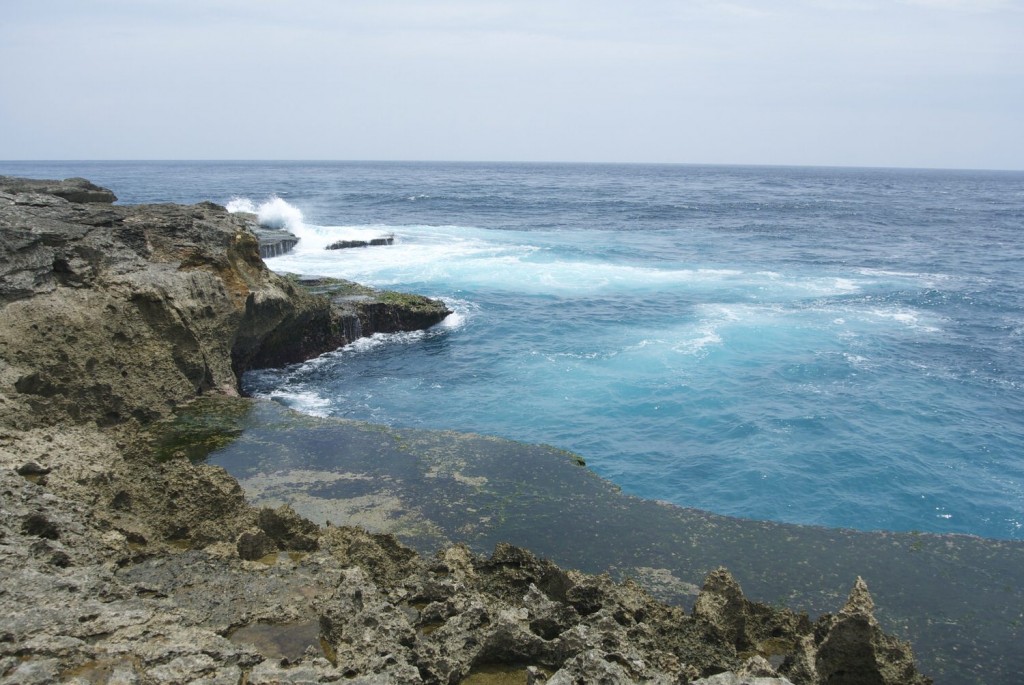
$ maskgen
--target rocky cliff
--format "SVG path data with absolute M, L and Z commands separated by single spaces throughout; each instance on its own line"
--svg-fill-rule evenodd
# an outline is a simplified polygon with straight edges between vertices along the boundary
M 132 420 L 146 422 L 207 391 L 234 392 L 241 372 L 254 366 L 280 365 L 307 359 L 367 334 L 422 328 L 438 322 L 450 313 L 441 303 L 421 298 L 362 290 L 359 302 L 310 294 L 293 279 L 281 278 L 268 270 L 260 257 L 252 216 L 230 214 L 212 202 L 196 205 L 113 206 L 114 195 L 81 179 L 52 183 L 0 177 L 0 303 L 6 312 L 0 342 L 4 379 L 12 383 L 30 414 L 6 419 L 17 424 L 67 416 L 107 425 Z
M 59 183 L 0 178 L 0 584 L 0 678 L 5 682 L 350 682 L 377 683 L 536 682 L 781 683 L 922 683 L 907 645 L 881 633 L 865 586 L 858 582 L 840 613 L 816 621 L 782 608 L 749 602 L 725 569 L 710 574 L 692 614 L 656 602 L 636 585 L 561 569 L 517 548 L 501 545 L 487 558 L 455 545 L 426 560 L 389 537 L 340 526 L 316 527 L 287 508 L 255 510 L 225 471 L 182 458 L 157 460 L 149 429 L 175 408 L 200 396 L 236 394 L 242 370 L 306 359 L 362 335 L 431 325 L 446 315 L 443 305 L 421 298 L 372 291 L 344 282 L 306 282 L 274 275 L 262 263 L 250 220 L 213 204 L 117 207 L 112 193 L 78 178 Z

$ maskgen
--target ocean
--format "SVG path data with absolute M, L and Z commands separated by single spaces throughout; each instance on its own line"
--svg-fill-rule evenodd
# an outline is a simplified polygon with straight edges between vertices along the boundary
M 258 212 L 264 222 L 288 228 L 302 239 L 293 252 L 267 261 L 275 271 L 336 277 L 442 298 L 455 313 L 429 332 L 374 336 L 301 365 L 247 373 L 243 389 L 310 414 L 357 419 L 400 427 L 454 429 L 552 445 L 579 453 L 593 470 L 633 495 L 745 518 L 870 530 L 922 531 L 1024 540 L 1024 172 L 666 165 L 338 162 L 0 162 L 0 173 L 36 177 L 82 176 L 114 190 L 122 203 L 212 201 Z M 325 251 L 330 241 L 393 235 L 393 246 Z

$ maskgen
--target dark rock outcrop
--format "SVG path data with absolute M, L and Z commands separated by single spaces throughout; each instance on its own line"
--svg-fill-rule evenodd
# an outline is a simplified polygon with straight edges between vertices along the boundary
M 269 228 L 259 226 L 255 215 L 245 215 L 251 217 L 251 229 L 259 241 L 259 249 L 261 258 L 266 259 L 283 255 L 292 249 L 298 242 L 298 237 L 285 230 Z
M 24 195 L 50 195 L 58 197 L 73 203 L 88 203 L 111 204 L 117 200 L 116 196 L 109 190 L 96 185 L 83 178 L 71 178 L 58 181 L 29 179 L 4 176 L 0 176 L 0 186 L 8 192 Z
M 340 240 L 328 245 L 325 249 L 332 250 L 369 247 L 374 246 L 386 246 L 394 244 L 394 236 L 391 235 L 367 240 Z

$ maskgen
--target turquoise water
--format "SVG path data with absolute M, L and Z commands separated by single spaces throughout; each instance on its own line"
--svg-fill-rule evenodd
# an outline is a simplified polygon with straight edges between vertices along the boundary
M 125 202 L 213 200 L 259 210 L 265 220 L 285 224 L 303 238 L 294 252 L 267 262 L 274 270 L 348 278 L 377 286 L 417 291 L 445 299 L 457 314 L 427 333 L 375 337 L 293 368 L 250 373 L 244 387 L 304 411 L 411 427 L 448 428 L 548 443 L 581 453 L 593 469 L 633 494 L 743 517 L 856 528 L 969 533 L 1000 538 L 1024 538 L 1024 173 L 744 167 L 393 163 L 239 163 L 0 163 L 0 172 L 40 176 L 81 175 L 113 188 Z M 333 239 L 395 233 L 394 246 L 326 252 Z

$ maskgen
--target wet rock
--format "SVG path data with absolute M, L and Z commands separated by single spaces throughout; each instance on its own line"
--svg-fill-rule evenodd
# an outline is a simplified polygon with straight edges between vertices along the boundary
M 385 246 L 394 244 L 394 236 L 384 236 L 367 240 L 342 240 L 336 241 L 328 245 L 325 249 L 330 250 L 357 248 L 376 246 Z
M 263 227 L 256 225 L 256 218 L 254 214 L 250 227 L 259 240 L 260 256 L 264 259 L 280 256 L 290 251 L 299 241 L 298 237 L 288 231 Z

